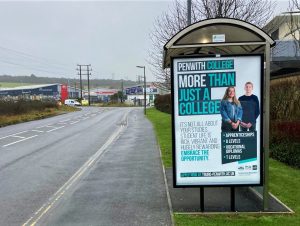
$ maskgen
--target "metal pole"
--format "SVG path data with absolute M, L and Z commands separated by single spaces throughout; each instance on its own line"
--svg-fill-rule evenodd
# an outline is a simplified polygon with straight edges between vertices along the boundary
M 69 79 L 67 79 L 67 85 L 68 95 L 68 99 L 69 97 L 73 98 L 72 92 L 71 89 L 69 82 Z M 70 94 L 70 95 L 69 96 L 69 94 Z
M 200 208 L 201 212 L 204 212 L 204 187 L 200 187 Z
M 191 2 L 192 4 L 191 0 L 187 0 L 187 25 L 190 25 L 191 23 Z
M 145 66 L 143 67 L 144 71 L 144 115 L 146 115 L 146 79 L 145 70 Z
M 144 70 L 144 115 L 146 115 L 146 79 L 145 70 L 145 66 L 135 66 L 138 68 L 143 68 Z
M 78 98 L 77 91 L 76 77 L 74 80 L 74 91 L 75 93 L 74 94 L 76 98 Z
M 122 81 L 121 86 L 122 93 L 121 96 L 121 102 L 122 104 L 124 100 L 123 99 L 124 87 L 123 83 L 123 79 L 120 81 Z
M 89 107 L 90 105 L 90 89 L 89 76 L 90 75 L 89 70 L 89 66 L 91 65 L 87 65 L 87 71 L 88 85 L 88 95 Z
M 235 210 L 235 187 L 230 187 L 231 199 L 231 211 L 234 212 Z
M 269 209 L 269 156 L 269 127 L 270 105 L 270 44 L 268 43 L 266 44 L 265 53 L 265 75 L 264 79 L 265 83 L 265 87 L 264 108 L 264 116 L 263 114 L 264 126 L 263 131 L 264 137 L 263 144 L 264 150 L 263 148 L 264 154 L 264 173 L 263 194 L 263 208 L 265 211 Z
M 81 65 L 79 65 L 79 69 L 80 79 L 80 98 L 82 102 L 82 80 L 81 69 Z

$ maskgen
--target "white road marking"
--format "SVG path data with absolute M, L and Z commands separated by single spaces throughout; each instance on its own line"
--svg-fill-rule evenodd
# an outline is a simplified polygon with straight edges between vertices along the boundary
M 96 161 L 100 159 L 102 155 L 111 143 L 117 139 L 120 135 L 123 130 L 126 126 L 120 126 L 109 138 L 93 156 L 86 162 L 84 164 L 55 194 L 51 197 L 50 197 L 48 202 L 43 205 L 40 209 L 35 212 L 33 216 L 28 219 L 22 226 L 28 226 L 26 225 L 35 226 L 42 217 L 57 203 L 73 184 L 79 180 L 84 174 L 85 172 L 91 168 Z M 129 112 L 127 112 L 123 119 L 127 121 L 128 119 L 127 117 Z
M 39 127 L 35 127 L 38 129 L 46 127 L 47 126 L 41 126 Z
M 66 126 L 63 126 L 59 127 L 55 127 L 55 128 L 48 131 L 45 132 L 51 132 L 59 129 L 64 127 Z
M 59 122 L 56 124 L 60 124 L 65 125 L 68 123 L 63 122 Z
M 10 137 L 22 138 L 21 139 L 27 138 L 25 137 L 14 135 Z
M 29 131 L 24 131 L 20 132 L 6 136 L 0 138 L 0 140 L 5 138 L 9 137 L 23 133 L 27 132 Z
M 6 147 L 14 144 L 17 143 L 30 139 L 39 135 L 33 135 L 35 136 L 28 137 L 21 140 L 10 143 L 2 146 L 2 147 Z
M 67 120 L 62 120 L 58 122 L 64 122 L 72 120 L 70 119 L 65 119 Z
M 32 129 L 34 130 L 30 130 L 36 132 L 43 133 L 45 131 L 38 130 Z
M 75 124 L 81 121 L 79 120 L 77 121 L 73 121 L 75 122 L 70 123 L 70 125 Z

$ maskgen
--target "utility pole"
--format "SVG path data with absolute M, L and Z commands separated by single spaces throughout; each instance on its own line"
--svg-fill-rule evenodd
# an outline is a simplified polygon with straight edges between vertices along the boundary
M 191 8 L 192 0 L 187 0 L 187 25 L 190 25 L 191 23 Z
M 139 75 L 137 75 L 137 82 L 136 80 L 137 84 L 140 84 L 143 78 L 143 76 Z
M 75 98 L 78 98 L 77 94 L 77 90 L 76 77 L 74 80 L 74 94 Z
M 123 79 L 122 78 L 121 88 L 122 92 L 121 97 L 121 103 L 123 103 L 124 89 Z
M 82 65 L 77 64 L 78 67 L 80 67 L 76 69 L 79 70 L 80 80 L 80 99 L 82 100 L 83 99 L 82 92 L 82 76 L 81 71 L 82 73 L 81 69 Z
M 89 71 L 89 67 L 92 65 L 87 65 L 87 71 L 88 85 L 88 95 L 89 107 L 90 105 L 90 89 L 89 76 L 92 74 L 89 72 L 93 70 L 91 68 Z
M 146 77 L 145 70 L 145 66 L 135 66 L 138 68 L 142 68 L 144 72 L 144 115 L 146 115 Z
M 87 65 L 82 64 L 78 64 L 80 77 L 80 81 L 81 97 L 82 100 L 82 75 L 87 75 L 88 87 L 88 97 L 89 107 L 90 105 L 90 85 L 89 76 L 91 75 L 90 71 L 92 71 L 91 64 L 85 64 Z M 86 70 L 85 68 L 86 66 Z

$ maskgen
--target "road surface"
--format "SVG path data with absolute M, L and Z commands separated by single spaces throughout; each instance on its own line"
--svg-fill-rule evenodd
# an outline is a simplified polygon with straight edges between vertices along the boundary
M 0 225 L 171 225 L 170 215 L 159 155 L 151 124 L 144 118 L 142 109 L 136 108 L 102 108 L 90 107 L 78 112 L 69 113 L 51 118 L 0 128 Z

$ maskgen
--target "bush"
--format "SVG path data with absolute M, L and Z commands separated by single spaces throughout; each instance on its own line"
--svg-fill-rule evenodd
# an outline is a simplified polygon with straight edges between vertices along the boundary
M 163 95 L 157 95 L 157 97 L 156 97 L 154 102 L 155 106 L 156 109 L 163 112 L 170 114 L 172 113 L 172 107 L 171 94 L 167 94 Z
M 276 140 L 288 139 L 289 140 L 292 142 L 299 142 L 300 140 L 300 121 L 271 121 L 270 126 L 270 134 L 273 142 L 277 142 Z
M 271 157 L 289 165 L 295 167 L 300 168 L 300 97 L 300 76 L 295 76 L 288 78 L 276 79 L 271 81 L 270 94 L 270 153 Z
M 270 156 L 275 159 L 279 161 L 287 164 L 296 168 L 300 168 L 300 122 L 282 121 L 272 121 L 270 125 Z
M 299 168 L 300 168 L 300 143 L 292 142 L 291 140 L 285 138 L 279 140 L 281 141 L 277 142 L 272 142 L 270 148 L 270 156 L 275 159 L 294 167 Z
M 272 80 L 270 88 L 270 116 L 271 120 L 299 120 L 300 118 L 300 76 L 297 76 L 285 79 L 280 79 Z
M 49 100 L 45 101 L 41 101 L 33 100 L 35 101 L 29 100 L 20 100 L 18 101 L 0 101 L 0 115 L 15 115 L 27 113 L 33 111 L 42 111 L 48 108 L 58 108 L 57 103 L 54 101 Z

